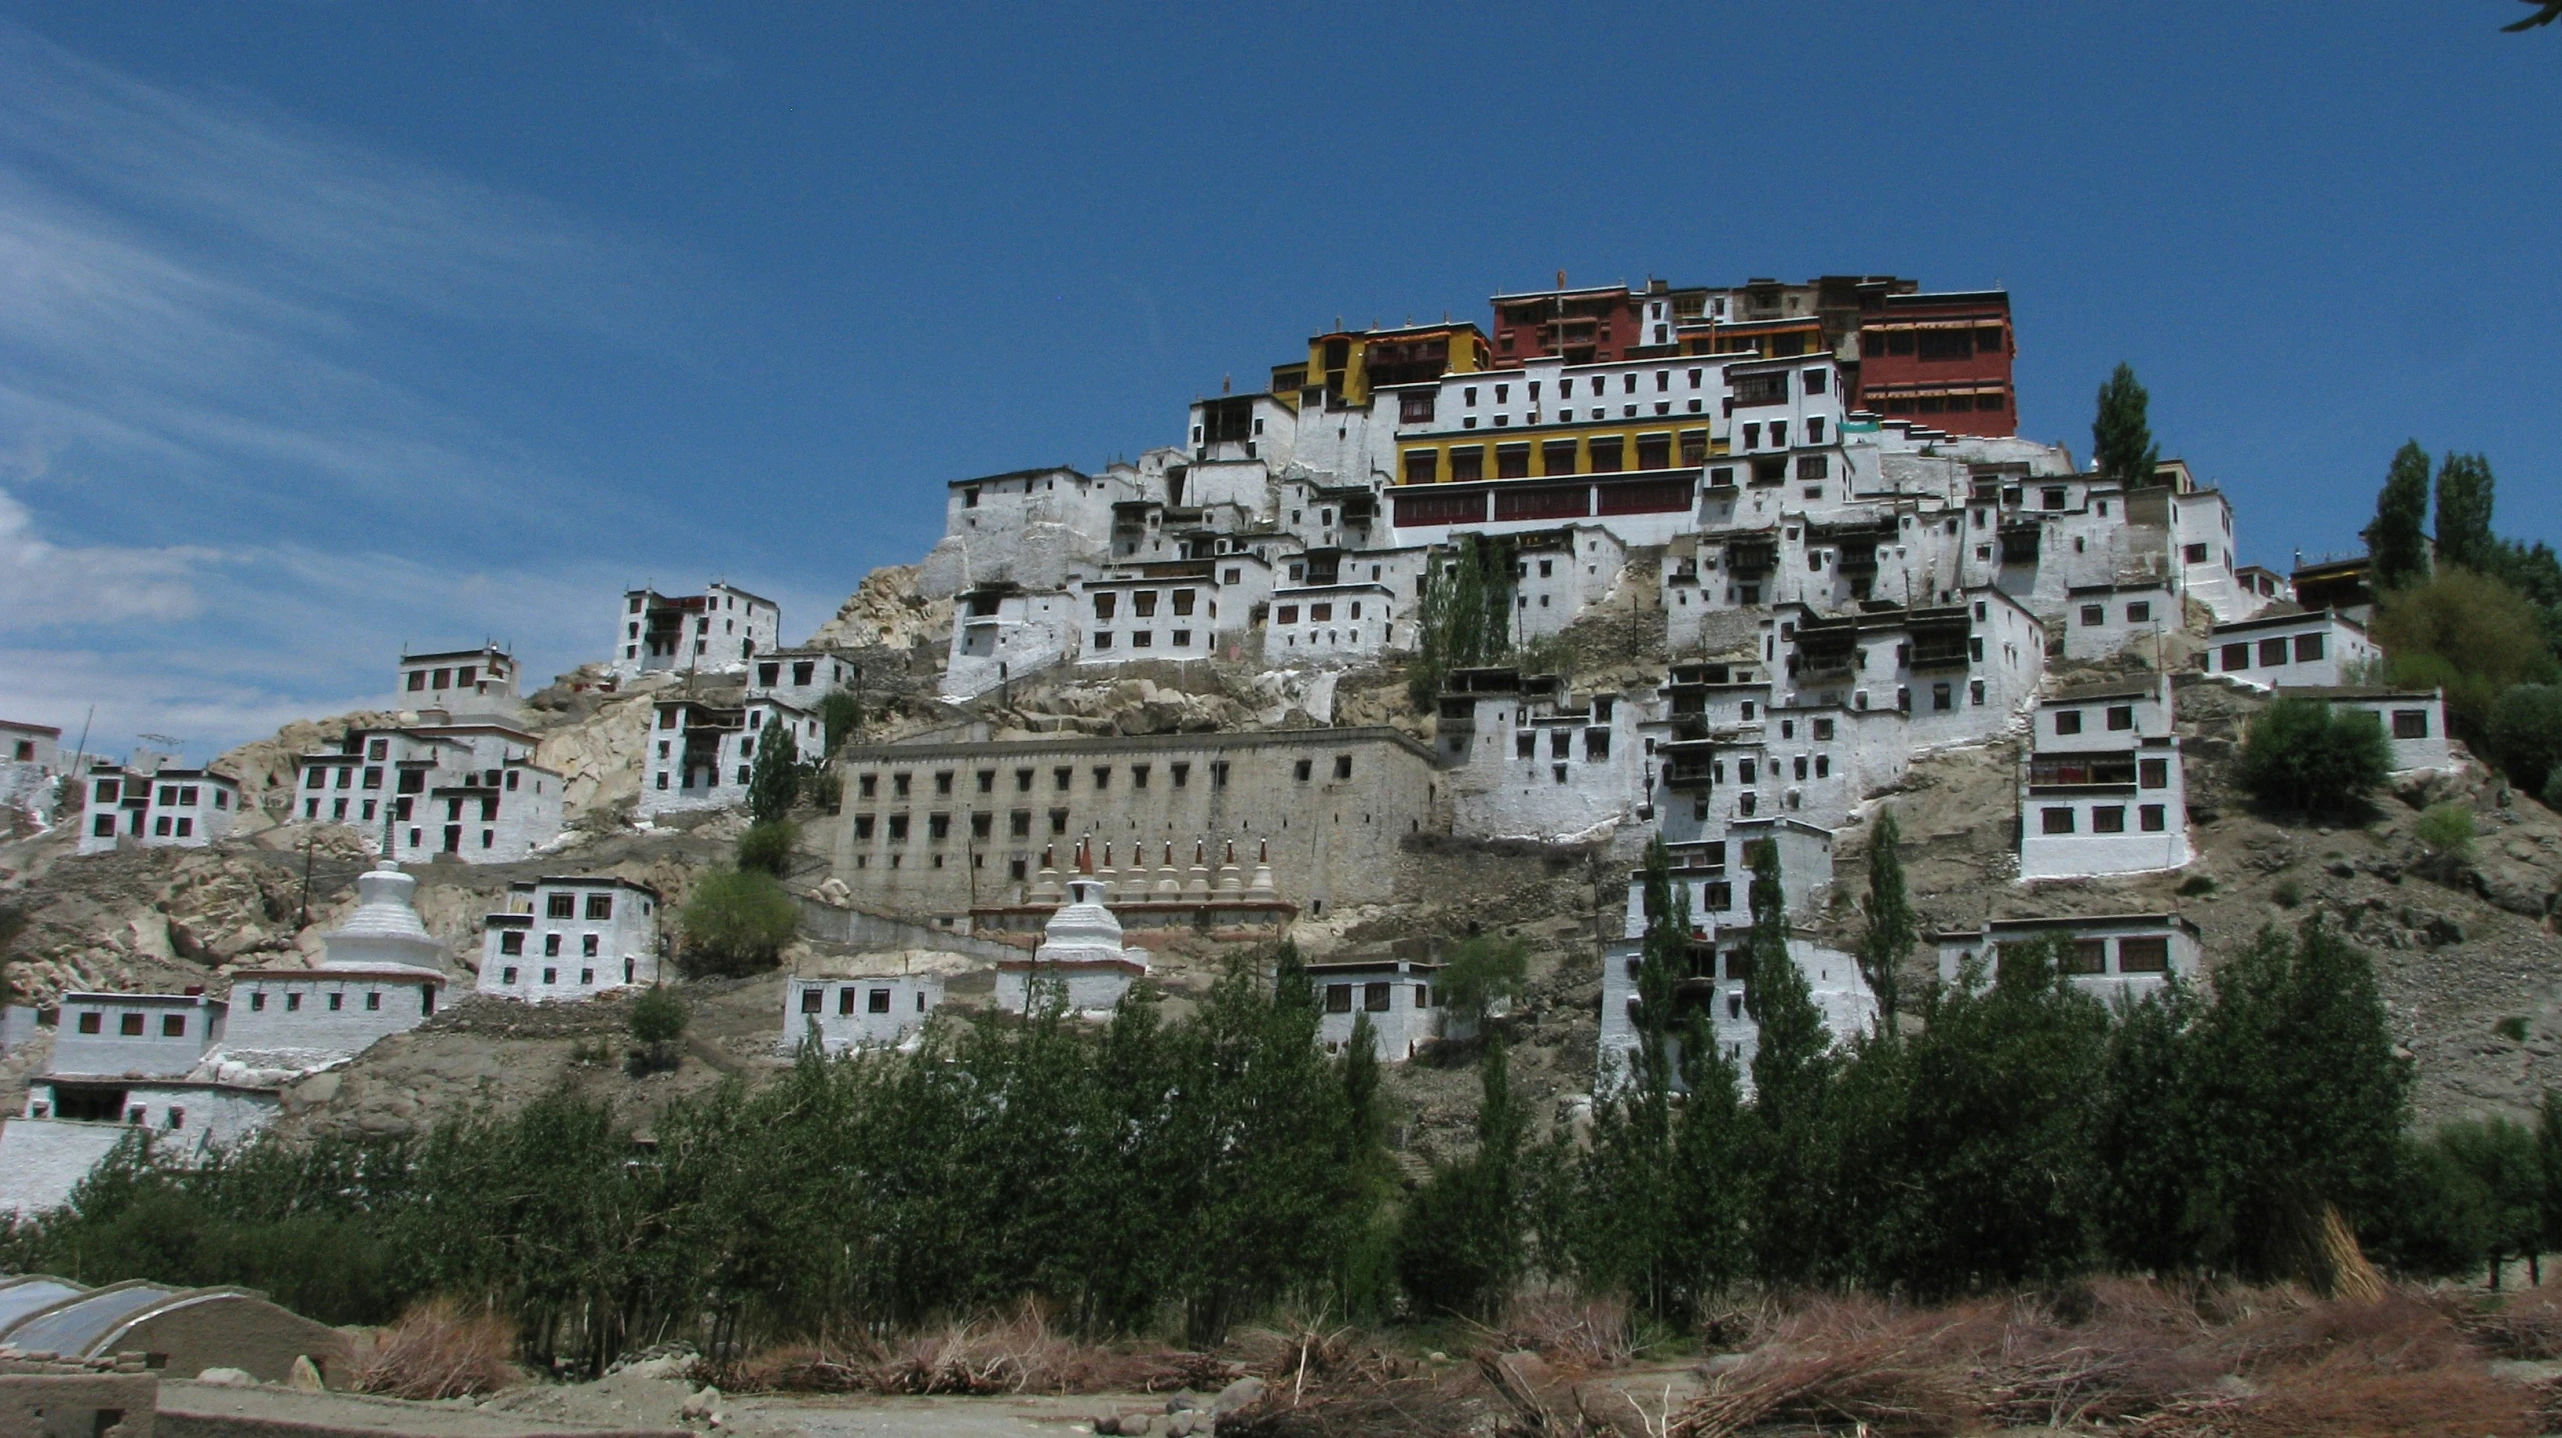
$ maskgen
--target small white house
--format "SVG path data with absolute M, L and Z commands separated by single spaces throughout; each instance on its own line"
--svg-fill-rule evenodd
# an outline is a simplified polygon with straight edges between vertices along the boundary
M 14 812 L 44 823 L 53 822 L 57 782 L 66 771 L 59 748 L 60 730 L 50 726 L 0 720 L 0 833 L 7 833 L 10 823 L 7 815 Z
M 1265 663 L 1282 666 L 1341 663 L 1367 658 L 1388 649 L 1412 646 L 1411 625 L 1400 624 L 1396 592 L 1384 584 L 1360 582 L 1275 588 L 1271 601 L 1264 642 Z
M 813 758 L 824 750 L 824 724 L 815 713 L 776 698 L 751 696 L 739 704 L 724 704 L 683 697 L 656 700 L 645 760 L 645 778 L 635 810 L 642 818 L 668 812 L 711 810 L 744 806 L 757 750 L 788 732 L 801 759 Z
M 54 1047 L 46 1071 L 31 1079 L 21 1112 L 0 1123 L 0 1214 L 30 1215 L 62 1204 L 81 1180 L 137 1129 L 147 1131 L 156 1149 L 189 1159 L 210 1143 L 228 1144 L 261 1128 L 278 1105 L 275 1091 L 210 1079 L 205 1059 L 224 1037 L 226 1003 L 196 991 L 182 994 L 72 992 L 63 995 Z
M 842 653 L 832 648 L 803 647 L 773 649 L 752 664 L 747 693 L 756 697 L 770 697 L 814 714 L 824 697 L 859 681 L 859 667 Z
M 1035 983 L 1062 985 L 1067 1009 L 1094 1017 L 1110 1012 L 1135 980 L 1145 977 L 1150 969 L 1146 950 L 1123 947 L 1123 927 L 1105 903 L 1105 884 L 1093 875 L 1089 851 L 1080 853 L 1080 873 L 1067 879 L 1068 901 L 1055 911 L 1045 926 L 1043 941 L 1029 959 L 1000 961 L 996 997 L 1001 1009 L 1018 1014 L 1030 1008 Z
M 396 711 L 442 710 L 455 715 L 473 714 L 513 717 L 519 705 L 519 676 L 516 662 L 507 651 L 492 643 L 476 649 L 415 654 L 404 653 L 400 658 L 391 708 Z
M 84 780 L 84 811 L 77 852 L 86 856 L 123 848 L 202 847 L 229 834 L 237 818 L 240 791 L 235 780 L 201 767 L 178 767 L 169 757 L 144 752 L 123 763 L 93 761 Z
M 1970 966 L 1980 964 L 1981 979 L 1988 983 L 1998 978 L 2001 949 L 2006 945 L 2065 939 L 2071 945 L 2061 964 L 2076 987 L 2107 1000 L 2141 998 L 2164 987 L 2171 974 L 2192 981 L 2198 976 L 2202 947 L 2200 929 L 2179 914 L 2124 914 L 1990 920 L 1982 928 L 1939 932 L 1928 937 L 1938 951 L 1938 972 L 1943 983 L 1957 984 Z
M 779 607 L 775 602 L 715 580 L 699 595 L 667 596 L 646 588 L 626 592 L 608 670 L 623 679 L 654 671 L 740 672 L 758 655 L 778 647 Z
M 2065 691 L 2040 702 L 2033 717 L 2030 750 L 2020 778 L 2020 877 L 2025 880 L 2144 872 L 2180 868 L 2193 856 L 2187 835 L 2183 769 L 2167 678 L 2134 684 L 2098 685 Z
M 1445 1014 L 1434 986 L 1442 965 L 1397 958 L 1307 964 L 1305 971 L 1320 1000 L 1319 1038 L 1329 1053 L 1343 1053 L 1353 1034 L 1358 1016 L 1365 1015 L 1373 1028 L 1375 1056 L 1385 1063 L 1411 1059 L 1422 1045 L 1444 1036 Z
M 2341 686 L 2282 686 L 2275 692 L 2278 698 L 2302 698 L 2373 714 L 2383 729 L 2391 754 L 2390 765 L 2395 773 L 2425 770 L 2451 770 L 2456 766 L 2448 742 L 2442 691 L 2398 691 L 2377 687 Z
M 944 1001 L 946 980 L 970 966 L 961 956 L 940 952 L 906 951 L 863 955 L 850 959 L 818 960 L 786 981 L 782 1044 L 787 1050 L 814 1038 L 830 1056 L 858 1047 L 897 1047 L 916 1035 Z
M 1026 590 L 1004 582 L 978 585 L 955 596 L 953 610 L 954 632 L 948 649 L 942 695 L 949 701 L 963 700 L 1059 664 L 1077 651 L 1076 595 L 1067 592 Z
M 2068 660 L 2095 661 L 2112 659 L 2132 645 L 2141 645 L 2143 654 L 2153 655 L 2160 636 L 2180 628 L 2180 603 L 2166 583 L 2073 587 L 2066 595 L 2062 652 Z
M 2214 626 L 2209 647 L 2199 661 L 2211 672 L 2263 690 L 2280 686 L 2334 687 L 2353 682 L 2383 656 L 2362 625 L 2336 612 L 2324 610 L 2310 613 L 2265 617 Z
M 537 1003 L 587 999 L 607 991 L 656 983 L 660 979 L 658 892 L 649 886 L 622 878 L 549 876 L 511 884 L 508 909 L 486 915 L 477 992 Z

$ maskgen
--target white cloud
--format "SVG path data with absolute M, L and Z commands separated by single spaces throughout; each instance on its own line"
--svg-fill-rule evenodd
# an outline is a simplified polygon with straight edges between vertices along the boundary
M 195 617 L 203 607 L 192 578 L 198 568 L 219 560 L 217 551 L 195 548 L 58 547 L 35 535 L 30 512 L 6 491 L 0 489 L 0 632 L 114 624 L 131 620 L 174 621 Z

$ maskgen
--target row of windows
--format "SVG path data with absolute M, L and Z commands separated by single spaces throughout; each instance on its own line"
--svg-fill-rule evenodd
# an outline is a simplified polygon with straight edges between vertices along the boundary
M 1076 765 L 1058 765 L 1050 769 L 1052 791 L 1067 793 L 1073 784 Z M 857 797 L 866 800 L 879 798 L 880 773 L 859 773 L 856 777 Z M 1130 787 L 1141 790 L 1149 789 L 1155 769 L 1150 763 L 1137 763 L 1129 766 Z M 1030 766 L 1013 769 L 1013 793 L 1033 793 L 1037 771 Z M 908 798 L 913 794 L 913 773 L 895 772 L 890 774 L 892 798 Z M 991 768 L 974 771 L 976 793 L 995 794 L 1000 770 Z M 1187 788 L 1193 765 L 1185 761 L 1174 761 L 1166 767 L 1173 788 Z M 944 770 L 933 773 L 933 793 L 939 797 L 955 793 L 956 771 Z M 1092 788 L 1099 793 L 1112 787 L 1115 765 L 1091 766 Z M 1228 780 L 1229 760 L 1214 760 L 1208 766 L 1212 787 L 1224 787 Z M 1352 755 L 1336 755 L 1337 777 L 1350 777 Z M 1307 761 L 1301 760 L 1301 779 L 1306 778 Z
M 551 966 L 540 969 L 540 984 L 544 986 L 557 986 L 560 982 L 558 977 L 560 970 Z M 512 987 L 518 983 L 520 970 L 512 965 L 501 969 L 501 984 Z M 593 987 L 596 982 L 594 968 L 580 968 L 577 984 L 583 987 Z M 635 973 L 635 963 L 627 959 L 624 964 L 624 983 L 632 983 Z
M 380 767 L 366 767 L 361 770 L 361 783 L 357 766 L 351 763 L 338 765 L 316 764 L 306 768 L 305 787 L 309 790 L 360 788 L 378 792 L 383 786 L 384 770 Z M 483 771 L 464 771 L 459 775 L 462 786 L 518 791 L 521 785 L 522 771 L 492 769 Z M 396 793 L 417 794 L 425 792 L 429 775 L 425 768 L 405 767 L 398 774 L 395 785 Z M 334 784 L 329 778 L 334 769 Z
M 2004 327 L 1998 323 L 1979 326 L 1865 330 L 1861 335 L 1863 355 L 1910 356 L 1926 362 L 1970 358 L 1978 354 L 1999 355 L 2007 352 Z
M 1154 617 L 1158 608 L 1159 593 L 1154 590 L 1131 590 L 1130 594 L 1132 616 L 1141 618 Z M 1119 591 L 1101 590 L 1092 594 L 1093 614 L 1098 621 L 1114 619 Z M 1171 591 L 1169 598 L 1170 611 L 1177 616 L 1189 616 L 1195 612 L 1197 592 L 1189 587 Z
M 1669 432 L 1635 435 L 1632 447 L 1626 435 L 1599 435 L 1583 439 L 1563 437 L 1538 442 L 1538 475 L 1561 477 L 1586 472 L 1598 474 L 1624 472 L 1633 453 L 1635 471 L 1673 469 L 1677 442 L 1680 468 L 1694 468 L 1706 463 L 1710 442 L 1706 430 L 1687 430 L 1677 436 Z M 1484 444 L 1447 445 L 1448 483 L 1467 483 L 1487 479 Z M 1403 483 L 1429 484 L 1443 481 L 1444 448 L 1409 448 L 1403 455 Z M 1495 444 L 1495 479 L 1533 478 L 1532 442 Z
M 837 990 L 837 1015 L 856 1016 L 858 994 L 863 1002 L 862 1013 L 887 1014 L 892 1011 L 893 990 L 885 987 L 862 988 L 848 984 Z M 801 989 L 800 1012 L 807 1015 L 819 1015 L 825 1012 L 826 989 L 817 985 Z M 914 1012 L 927 1012 L 927 993 L 921 988 L 914 992 Z
M 2085 627 L 2096 627 L 2106 624 L 2106 606 L 2101 603 L 2089 603 L 2080 606 L 2079 613 L 2080 624 Z M 2152 618 L 2152 604 L 2148 601 L 2134 601 L 2126 604 L 2124 610 L 2126 624 L 2150 623 Z
M 2291 663 L 2320 662 L 2326 655 L 2325 634 L 2315 633 L 2291 636 Z M 2290 640 L 2286 636 L 2257 641 L 2257 667 L 2279 667 L 2290 663 Z M 2223 644 L 2220 648 L 2220 669 L 2226 673 L 2253 668 L 2253 643 L 2246 641 Z
M 126 1012 L 118 1015 L 118 1034 L 125 1037 L 142 1037 L 146 1030 L 146 1015 L 141 1012 Z M 181 1012 L 162 1015 L 159 1032 L 162 1037 L 185 1037 L 187 1032 L 187 1016 Z M 99 1010 L 81 1011 L 76 1020 L 77 1033 L 87 1035 L 103 1034 L 103 1014 Z
M 500 953 L 509 956 L 520 956 L 524 953 L 526 930 L 509 928 L 500 934 Z M 590 933 L 581 935 L 581 957 L 593 958 L 599 956 L 601 944 L 600 935 Z M 544 935 L 543 957 L 557 957 L 561 955 L 563 935 L 555 932 Z
M 1957 394 L 1913 397 L 1887 396 L 1879 407 L 1888 415 L 1936 414 L 1946 412 L 2006 412 L 2009 406 L 2007 396 L 2000 392 L 1985 392 L 1972 395 Z
M 159 808 L 200 808 L 205 788 L 210 788 L 214 807 L 219 810 L 228 810 L 229 791 L 221 786 L 201 786 L 194 784 L 166 784 L 158 786 L 157 795 L 153 797 L 149 782 L 137 781 L 133 798 L 140 800 L 154 800 Z M 96 781 L 93 793 L 95 804 L 118 803 L 123 792 L 123 782 L 114 778 Z
M 1329 983 L 1325 990 L 1325 1006 L 1328 1013 L 1341 1014 L 1353 1012 L 1356 987 L 1360 992 L 1360 1006 L 1363 1012 L 1377 1013 L 1388 1012 L 1391 1008 L 1393 991 L 1396 985 L 1389 981 L 1361 983 Z M 1412 985 L 1414 1009 L 1429 1009 L 1433 1007 L 1433 991 L 1429 985 Z
M 462 666 L 455 668 L 422 669 L 411 671 L 408 677 L 407 689 L 412 692 L 470 687 L 476 684 L 479 671 L 477 666 Z M 491 677 L 499 677 L 494 669 Z
M 2053 732 L 2060 736 L 2078 735 L 2084 731 L 2085 711 L 2076 707 L 2052 710 Z M 2106 729 L 2110 731 L 2132 731 L 2136 728 L 2134 707 L 2129 704 L 2106 706 L 2104 712 Z
M 1167 647 L 1181 649 L 1193 647 L 1194 631 L 1187 629 L 1176 629 L 1169 632 Z M 1143 649 L 1155 647 L 1156 630 L 1137 630 L 1130 634 L 1130 648 Z M 1112 649 L 1116 643 L 1113 631 L 1103 630 L 1092 633 L 1092 647 L 1098 651 Z
M 2094 834 L 2121 834 L 2127 832 L 2127 805 L 2095 805 L 2090 808 L 2090 832 Z M 2078 810 L 2072 806 L 2049 806 L 2041 809 L 2041 833 L 2050 836 L 2072 835 L 2077 833 Z M 2166 805 L 2136 805 L 2139 831 L 2149 833 L 2166 832 Z
M 327 999 L 326 1010 L 334 1012 L 343 1011 L 346 994 L 342 991 L 330 991 L 323 996 Z M 304 995 L 298 991 L 286 991 L 285 996 L 285 1012 L 301 1012 Z M 378 989 L 365 992 L 363 1008 L 368 1011 L 379 1011 L 382 1007 L 382 994 Z M 252 1012 L 264 1012 L 267 1007 L 268 993 L 254 990 L 250 995 L 250 1008 Z M 428 1012 L 432 1012 L 432 990 L 421 987 L 422 1002 Z
M 151 831 L 155 837 L 191 838 L 195 836 L 195 822 L 193 817 L 164 815 L 153 818 Z M 117 817 L 114 812 L 96 815 L 92 822 L 91 834 L 98 838 L 115 838 L 117 831 Z M 143 816 L 137 813 L 134 817 L 134 831 L 140 834 Z
M 494 823 L 498 819 L 500 802 L 496 796 L 483 795 L 478 798 L 479 823 Z M 396 821 L 407 822 L 415 816 L 415 797 L 400 797 L 393 801 L 392 814 Z M 346 822 L 350 816 L 350 799 L 342 797 L 332 800 L 330 817 L 333 822 Z M 448 823 L 462 822 L 465 798 L 456 796 L 446 798 Z M 358 806 L 359 822 L 371 823 L 377 816 L 377 800 L 366 799 Z M 320 817 L 320 799 L 306 799 L 305 818 L 313 821 Z

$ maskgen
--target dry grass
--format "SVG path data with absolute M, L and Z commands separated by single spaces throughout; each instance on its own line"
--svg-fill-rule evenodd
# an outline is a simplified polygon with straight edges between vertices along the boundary
M 1872 1433 L 1928 1438 L 2016 1426 L 2097 1427 L 2169 1438 L 2276 1438 L 2357 1432 L 2472 1438 L 2538 1432 L 2534 1394 L 2489 1376 L 2482 1351 L 2438 1304 L 2404 1289 L 2371 1303 L 2325 1302 L 2288 1289 L 2192 1294 L 2140 1282 L 2108 1280 L 2055 1295 L 1976 1300 L 1927 1310 L 1862 1298 L 1810 1300 L 1780 1318 L 1764 1345 L 1713 1380 L 1709 1391 L 1668 1425 L 1678 1438 L 1715 1438 L 1778 1422 L 1860 1425 Z
M 505 1316 L 487 1310 L 465 1311 L 449 1299 L 437 1298 L 415 1305 L 390 1327 L 377 1330 L 368 1339 L 351 1345 L 346 1386 L 355 1391 L 415 1400 L 433 1400 L 493 1392 L 519 1381 L 520 1375 L 510 1357 L 515 1347 L 515 1326 Z
M 1632 1358 L 1635 1346 L 1625 1303 L 1615 1299 L 1587 1299 L 1552 1293 L 1518 1296 L 1507 1305 L 1498 1328 L 1480 1330 L 1491 1346 L 1507 1351 L 1530 1350 L 1564 1374 L 1583 1374 L 1623 1366 Z
M 868 1337 L 771 1347 L 713 1371 L 713 1380 L 726 1391 L 798 1391 L 895 1395 L 1131 1392 L 1222 1386 L 1236 1375 L 1233 1367 L 1206 1355 L 1172 1352 L 1133 1352 L 1080 1342 L 1055 1331 L 1040 1310 L 1028 1304 L 1008 1319 L 950 1323 L 939 1329 L 894 1339 Z

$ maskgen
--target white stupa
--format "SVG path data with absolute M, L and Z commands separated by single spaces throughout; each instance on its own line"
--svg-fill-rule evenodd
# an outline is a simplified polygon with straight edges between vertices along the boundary
M 345 1062 L 384 1037 L 414 1028 L 434 1014 L 446 982 L 440 963 L 445 947 L 426 929 L 412 901 L 417 881 L 388 859 L 357 878 L 359 903 L 343 924 L 323 936 L 324 958 L 312 968 L 254 968 L 236 973 L 228 1001 L 223 1043 L 208 1057 L 224 1083 L 273 1083 Z
M 1150 967 L 1146 950 L 1125 947 L 1123 927 L 1106 903 L 1106 882 L 1096 876 L 1091 847 L 1079 844 L 1075 873 L 1066 880 L 1067 900 L 1048 918 L 1042 941 L 1030 959 L 1000 962 L 997 989 L 999 1006 L 1009 1012 L 1023 1012 L 1029 1007 L 1034 979 L 1065 985 L 1067 1007 L 1082 1014 L 1101 1015 L 1114 1007 L 1133 981 L 1146 975 Z
M 387 858 L 357 879 L 359 905 L 339 929 L 323 934 L 324 956 L 318 969 L 412 972 L 443 980 L 438 962 L 445 947 L 428 932 L 414 906 L 416 880 Z

